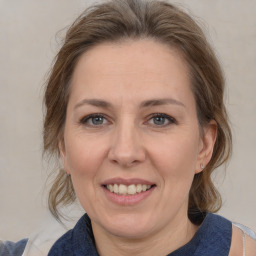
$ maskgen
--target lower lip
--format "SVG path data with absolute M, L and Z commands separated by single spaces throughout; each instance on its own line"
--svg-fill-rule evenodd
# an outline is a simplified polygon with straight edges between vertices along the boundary
M 139 203 L 143 201 L 151 195 L 155 188 L 155 186 L 154 186 L 148 190 L 144 192 L 139 193 L 132 195 L 119 195 L 111 192 L 107 189 L 104 186 L 103 189 L 105 193 L 105 194 L 110 201 L 115 203 L 116 204 L 124 206 L 131 206 Z

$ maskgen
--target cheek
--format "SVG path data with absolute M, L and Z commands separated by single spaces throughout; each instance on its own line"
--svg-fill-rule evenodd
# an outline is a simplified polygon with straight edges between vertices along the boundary
M 101 163 L 104 160 L 105 150 L 103 146 L 105 144 L 103 143 L 98 144 L 96 139 L 85 136 L 81 136 L 77 135 L 77 136 L 67 137 L 65 142 L 66 148 L 66 163 L 68 168 L 72 175 L 77 176 L 86 176 L 88 177 L 96 175 L 96 171 L 97 171 Z
M 176 135 L 176 136 L 171 137 L 156 144 L 151 144 L 150 157 L 152 161 L 159 173 L 162 177 L 165 183 L 168 182 L 172 182 L 173 184 L 190 182 L 193 177 L 195 173 L 197 160 L 198 144 L 197 140 L 192 138 L 194 136 L 180 136 Z
M 66 150 L 66 165 L 70 172 L 75 192 L 78 199 L 85 210 L 94 209 L 94 206 L 98 199 L 97 191 L 98 183 L 97 185 L 98 178 L 101 172 L 101 166 L 105 156 L 105 148 L 103 147 L 104 143 L 98 144 L 96 138 L 85 136 L 78 135 L 74 136 L 70 137 L 66 136 L 65 140 Z

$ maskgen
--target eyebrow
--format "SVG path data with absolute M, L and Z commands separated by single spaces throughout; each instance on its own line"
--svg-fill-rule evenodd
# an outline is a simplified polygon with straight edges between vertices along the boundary
M 141 109 L 142 108 L 154 106 L 166 105 L 171 104 L 180 106 L 185 107 L 185 105 L 181 102 L 172 98 L 166 98 L 162 99 L 155 99 L 143 101 L 140 105 Z
M 110 108 L 111 106 L 111 104 L 103 100 L 97 99 L 85 99 L 81 101 L 77 104 L 76 104 L 74 108 L 75 108 L 75 109 L 80 107 L 86 104 L 98 107 L 106 108 Z
M 177 100 L 170 98 L 165 98 L 161 99 L 155 99 L 147 100 L 143 101 L 140 105 L 140 108 L 143 108 L 155 106 L 166 105 L 171 104 L 180 106 L 185 107 L 185 105 L 181 102 Z M 74 106 L 75 109 L 87 104 L 90 105 L 103 108 L 111 108 L 112 104 L 104 100 L 98 99 L 84 99 Z

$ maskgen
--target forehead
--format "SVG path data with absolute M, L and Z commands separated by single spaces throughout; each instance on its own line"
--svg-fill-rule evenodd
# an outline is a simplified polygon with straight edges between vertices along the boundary
M 144 39 L 142 40 L 131 40 L 115 43 L 103 43 L 90 49 L 81 56 L 74 71 L 71 84 L 71 96 L 77 100 L 84 96 L 95 97 L 113 95 L 117 94 L 128 98 L 130 94 L 143 98 L 152 97 L 152 93 L 157 97 L 161 97 L 168 93 L 180 100 L 184 97 L 191 95 L 190 83 L 188 67 L 186 62 L 181 55 L 176 49 L 150 39 Z

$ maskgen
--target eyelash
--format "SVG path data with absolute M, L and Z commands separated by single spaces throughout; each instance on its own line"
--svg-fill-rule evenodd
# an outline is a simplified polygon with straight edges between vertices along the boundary
M 151 115 L 149 119 L 150 120 L 157 117 L 164 118 L 168 120 L 170 122 L 167 124 L 163 125 L 159 125 L 159 128 L 160 127 L 164 127 L 168 126 L 172 124 L 177 124 L 176 119 L 172 117 L 169 115 L 162 113 L 155 113 Z M 157 127 L 158 125 L 155 124 Z
M 107 120 L 108 120 L 105 116 L 105 115 L 98 113 L 94 113 L 96 114 L 91 114 L 87 116 L 82 118 L 80 122 L 81 124 L 91 126 L 91 127 L 104 126 L 102 125 L 98 125 L 88 124 L 88 121 L 93 118 L 103 118 Z
M 159 127 L 159 128 L 168 126 L 172 124 L 177 124 L 177 121 L 172 117 L 166 114 L 162 113 L 155 113 L 151 115 L 150 116 L 147 120 L 147 122 L 154 118 L 164 118 L 168 120 L 168 124 L 161 125 L 151 124 L 151 126 L 154 126 Z M 85 117 L 83 117 L 80 121 L 81 124 L 86 125 L 90 127 L 101 127 L 105 125 L 106 124 L 101 124 L 97 125 L 93 124 L 88 124 L 88 121 L 93 118 L 102 118 L 108 121 L 108 119 L 104 114 L 96 113 L 95 114 L 91 114 Z

